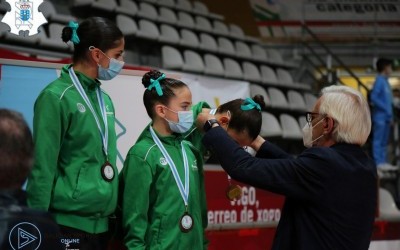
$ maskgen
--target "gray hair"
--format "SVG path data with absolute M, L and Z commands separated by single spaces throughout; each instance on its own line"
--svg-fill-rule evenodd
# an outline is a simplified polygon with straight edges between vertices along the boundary
M 333 85 L 322 89 L 321 94 L 319 113 L 327 115 L 335 120 L 335 127 L 333 133 L 333 139 L 337 142 L 343 142 L 352 144 L 363 145 L 367 140 L 371 130 L 371 118 L 369 106 L 367 101 L 360 92 L 352 88 L 345 86 L 337 86 Z

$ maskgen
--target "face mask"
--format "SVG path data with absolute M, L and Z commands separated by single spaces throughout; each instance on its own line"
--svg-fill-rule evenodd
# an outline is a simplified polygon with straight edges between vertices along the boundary
M 314 142 L 318 140 L 324 136 L 324 134 L 323 134 L 314 140 L 312 140 L 312 131 L 314 127 L 315 127 L 325 119 L 321 119 L 320 121 L 313 126 L 309 126 L 307 123 L 303 128 L 303 143 L 306 148 L 311 148 Z
M 180 111 L 176 112 L 168 108 L 166 109 L 170 110 L 170 111 L 178 114 L 178 123 L 173 122 L 168 120 L 169 119 L 165 119 L 168 123 L 169 126 L 171 130 L 172 131 L 176 133 L 184 133 L 188 131 L 192 126 L 194 121 L 193 115 L 193 111 L 192 110 L 188 111 Z
M 124 62 L 122 61 L 117 60 L 113 58 L 108 57 L 105 53 L 101 51 L 101 53 L 109 59 L 109 68 L 103 68 L 99 63 L 98 66 L 98 77 L 96 77 L 100 80 L 110 80 L 117 76 L 120 72 L 122 69 L 124 65 Z

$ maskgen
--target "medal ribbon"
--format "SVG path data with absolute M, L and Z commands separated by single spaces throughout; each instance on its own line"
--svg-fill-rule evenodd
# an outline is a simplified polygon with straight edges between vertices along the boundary
M 186 152 L 184 148 L 183 142 L 181 142 L 181 148 L 183 157 L 184 167 L 184 171 L 185 175 L 184 186 L 183 184 L 178 173 L 176 166 L 172 159 L 165 148 L 160 140 L 157 136 L 152 127 L 150 126 L 149 128 L 154 141 L 159 148 L 169 165 L 171 171 L 177 184 L 179 190 L 185 204 L 185 205 L 187 209 L 188 204 L 189 194 L 189 167 L 188 160 Z
M 82 86 L 72 67 L 69 69 L 69 73 L 71 77 L 73 83 L 79 93 L 89 108 L 94 117 L 102 139 L 103 146 L 103 150 L 106 156 L 108 156 L 108 123 L 107 119 L 105 106 L 103 97 L 101 93 L 100 87 L 97 87 L 97 89 L 96 93 L 104 125 L 105 130 L 103 134 L 99 119 L 93 107 Z

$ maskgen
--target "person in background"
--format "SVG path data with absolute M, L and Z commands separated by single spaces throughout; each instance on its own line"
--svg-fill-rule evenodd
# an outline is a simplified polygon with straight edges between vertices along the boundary
M 377 173 L 375 163 L 365 153 L 361 147 L 366 141 L 371 131 L 371 119 L 368 103 L 361 93 L 349 87 L 343 86 L 331 86 L 324 89 L 312 112 L 306 114 L 308 124 L 303 128 L 303 141 L 307 149 L 295 158 L 259 136 L 254 141 L 251 146 L 258 152 L 255 157 L 250 155 L 239 145 L 227 135 L 226 131 L 217 123 L 208 126 L 210 120 L 215 119 L 213 115 L 205 113 L 200 114 L 197 119 L 198 128 L 206 130 L 202 141 L 206 147 L 216 154 L 224 170 L 234 179 L 250 185 L 286 196 L 281 218 L 276 233 L 272 249 L 287 250 L 305 249 L 310 250 L 336 249 L 351 250 L 368 250 L 372 233 L 377 201 Z
M 387 145 L 388 147 L 391 126 L 393 122 L 392 91 L 388 79 L 392 71 L 392 60 L 381 58 L 376 61 L 376 68 L 378 73 L 370 95 L 370 100 L 372 107 L 372 120 L 373 124 L 372 139 L 372 149 L 373 157 L 379 171 L 397 170 L 398 168 L 388 163 L 387 154 L 388 152 Z
M 42 211 L 28 208 L 26 201 L 26 194 L 21 188 L 31 170 L 34 159 L 34 147 L 31 133 L 25 121 L 20 113 L 5 109 L 0 109 L 0 210 L 0 249 L 21 249 L 26 246 L 26 249 L 65 249 L 60 241 L 60 235 L 59 228 L 49 213 Z M 21 238 L 20 232 L 25 232 L 29 233 L 28 237 Z
M 117 205 L 118 189 L 118 183 L 116 161 L 117 150 L 116 145 L 115 120 L 114 107 L 111 99 L 101 88 L 101 80 L 112 80 L 123 68 L 124 37 L 120 29 L 113 23 L 105 18 L 97 17 L 90 17 L 79 24 L 72 22 L 62 30 L 62 38 L 64 42 L 72 41 L 74 45 L 73 64 L 64 66 L 61 71 L 60 77 L 46 87 L 40 94 L 35 102 L 34 111 L 33 132 L 35 147 L 35 163 L 27 184 L 28 202 L 30 207 L 50 212 L 60 226 L 64 242 L 70 242 L 69 248 L 80 249 L 106 249 L 108 238 L 108 224 L 109 216 L 113 214 Z

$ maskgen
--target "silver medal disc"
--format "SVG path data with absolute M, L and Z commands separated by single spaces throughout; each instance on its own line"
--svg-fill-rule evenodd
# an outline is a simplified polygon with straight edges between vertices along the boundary
M 193 227 L 193 218 L 187 213 L 185 213 L 181 218 L 180 223 L 180 227 L 182 232 L 189 232 Z
M 101 169 L 103 179 L 105 179 L 107 181 L 112 181 L 114 177 L 115 173 L 114 174 L 114 170 L 111 164 L 107 162 L 102 166 L 102 171 Z

